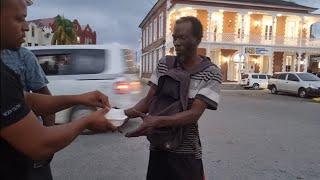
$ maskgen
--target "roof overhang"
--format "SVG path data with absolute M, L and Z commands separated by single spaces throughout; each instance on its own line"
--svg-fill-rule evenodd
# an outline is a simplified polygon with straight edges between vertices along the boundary
M 216 0 L 192 0 L 191 3 L 194 2 L 198 2 L 215 3 L 219 3 L 229 5 L 244 5 L 254 7 L 261 7 L 282 9 L 293 10 L 305 11 L 309 12 L 309 13 L 317 10 L 317 8 L 313 8 L 299 5 L 297 5 L 297 7 L 282 5 L 275 5 L 262 3 L 258 1 L 254 2 L 255 3 L 236 1 L 237 0 L 232 1 Z M 181 1 L 180 1 L 177 3 L 185 3 Z
M 142 28 L 150 17 L 156 12 L 161 5 L 167 1 L 165 0 L 158 0 L 157 2 L 148 13 L 144 18 L 140 24 L 139 23 L 139 28 Z

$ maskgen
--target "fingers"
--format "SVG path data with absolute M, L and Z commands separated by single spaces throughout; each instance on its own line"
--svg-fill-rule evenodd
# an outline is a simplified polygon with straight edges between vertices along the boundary
M 107 113 L 110 111 L 110 107 L 106 107 L 102 109 L 101 108 L 102 113 L 106 114 Z
M 99 96 L 99 100 L 100 102 L 98 103 L 102 103 L 99 105 L 102 105 L 104 107 L 110 107 L 108 96 L 107 96 L 102 93 L 98 91 Z
M 144 133 L 146 130 L 147 129 L 143 126 L 140 126 L 140 127 L 133 131 L 126 134 L 125 136 L 128 137 L 138 137 L 144 135 Z
M 146 114 L 136 110 L 137 109 L 132 109 L 132 111 L 133 111 L 139 116 L 137 117 L 141 117 L 143 120 L 147 115 Z

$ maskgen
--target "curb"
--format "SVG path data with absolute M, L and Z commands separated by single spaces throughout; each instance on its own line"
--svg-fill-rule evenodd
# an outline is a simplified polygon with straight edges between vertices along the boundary
M 313 98 L 312 101 L 316 103 L 320 103 L 320 97 L 316 98 Z

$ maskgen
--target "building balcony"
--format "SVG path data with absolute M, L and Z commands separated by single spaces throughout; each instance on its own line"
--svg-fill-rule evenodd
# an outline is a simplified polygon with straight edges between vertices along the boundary
M 296 37 L 274 36 L 251 35 L 246 35 L 240 36 L 239 34 L 229 33 L 212 33 L 206 32 L 208 33 L 204 33 L 204 36 L 202 40 L 202 43 L 211 44 L 209 43 L 216 44 L 222 44 L 220 45 L 227 44 L 235 45 L 260 46 L 268 46 L 279 47 L 283 46 L 287 47 L 318 48 L 320 48 L 320 39 L 302 38 Z M 172 35 L 168 35 L 167 38 L 167 43 L 173 43 Z

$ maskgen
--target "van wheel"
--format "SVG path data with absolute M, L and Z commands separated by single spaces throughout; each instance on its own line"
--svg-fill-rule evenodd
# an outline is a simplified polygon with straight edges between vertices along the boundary
M 259 90 L 260 88 L 259 84 L 255 83 L 254 85 L 253 83 L 253 89 L 255 90 Z
M 87 116 L 93 112 L 97 111 L 96 110 L 96 109 L 91 107 L 80 105 L 76 106 L 74 106 L 71 111 L 69 118 L 69 122 L 77 121 L 78 120 L 82 118 L 83 117 Z M 93 132 L 87 129 L 85 129 L 81 134 L 85 135 L 92 134 L 93 134 Z
M 306 98 L 307 97 L 307 93 L 305 89 L 304 88 L 300 88 L 298 92 L 299 97 L 302 98 Z
M 275 85 L 273 85 L 271 89 L 271 93 L 273 94 L 277 94 L 278 93 L 277 89 Z

